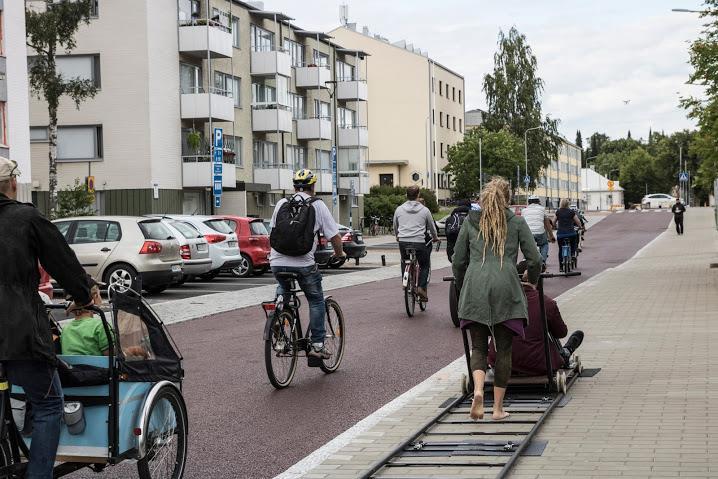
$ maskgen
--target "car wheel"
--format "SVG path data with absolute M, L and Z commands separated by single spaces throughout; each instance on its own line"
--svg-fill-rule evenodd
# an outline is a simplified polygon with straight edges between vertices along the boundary
M 116 264 L 109 268 L 104 275 L 104 282 L 107 283 L 109 289 L 113 289 L 117 292 L 124 293 L 129 289 L 138 292 L 138 273 L 132 266 L 125 264 Z
M 157 286 L 147 287 L 145 288 L 148 293 L 154 295 L 159 294 L 163 292 L 167 289 L 168 289 L 168 285 L 160 285 L 162 286 Z
M 251 260 L 246 254 L 241 254 L 241 260 L 239 265 L 231 269 L 231 272 L 234 277 L 245 278 L 250 276 L 254 274 L 254 268 Z
M 217 270 L 213 270 L 203 274 L 199 275 L 198 277 L 206 281 L 210 281 L 217 277 L 220 272 L 218 268 Z

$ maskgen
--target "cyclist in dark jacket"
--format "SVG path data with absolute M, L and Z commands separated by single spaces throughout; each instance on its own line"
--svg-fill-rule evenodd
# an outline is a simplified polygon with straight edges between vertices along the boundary
M 468 215 L 471 210 L 471 204 L 469 200 L 459 200 L 457 203 L 457 207 L 453 209 L 450 215 L 445 222 L 445 229 L 447 245 L 446 250 L 449 261 L 451 261 L 454 253 L 454 248 L 462 222 Z
M 41 214 L 33 205 L 17 202 L 17 163 L 0 156 L 0 243 L 4 247 L 0 260 L 0 360 L 11 383 L 23 387 L 32 409 L 32 439 L 27 478 L 51 478 L 60 433 L 63 405 L 63 395 L 56 368 L 56 361 L 50 325 L 44 305 L 38 293 L 39 276 L 38 263 L 74 298 L 76 305 L 87 306 L 92 302 L 86 273 L 58 229 Z

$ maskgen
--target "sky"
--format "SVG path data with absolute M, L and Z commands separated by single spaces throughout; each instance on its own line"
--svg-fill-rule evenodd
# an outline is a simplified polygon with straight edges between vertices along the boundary
M 378 33 L 392 41 L 404 40 L 428 52 L 430 57 L 465 76 L 467 109 L 487 107 L 482 89 L 483 77 L 492 70 L 498 32 L 515 26 L 526 38 L 538 60 L 539 76 L 546 82 L 542 101 L 544 114 L 560 119 L 559 131 L 570 140 L 574 140 L 578 129 L 585 139 L 594 132 L 604 132 L 612 138 L 625 137 L 630 129 L 633 138 L 647 138 L 649 130 L 671 132 L 695 126 L 678 104 L 680 97 L 700 93 L 700 88 L 685 84 L 690 73 L 688 47 L 690 42 L 699 36 L 703 22 L 697 14 L 671 12 L 672 8 L 702 9 L 699 0 L 452 0 L 265 0 L 264 9 L 280 11 L 296 19 L 295 23 L 303 29 L 329 31 L 339 25 L 339 6 L 343 3 L 349 4 L 349 22 L 356 22 L 359 32 L 365 24 L 372 34 Z

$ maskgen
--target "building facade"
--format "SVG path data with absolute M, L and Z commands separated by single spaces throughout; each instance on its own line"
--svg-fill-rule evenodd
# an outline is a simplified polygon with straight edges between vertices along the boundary
M 537 186 L 531 193 L 540 196 L 543 204 L 550 208 L 558 208 L 561 199 L 568 198 L 572 204 L 579 204 L 581 196 L 581 148 L 563 138 L 557 160 L 551 162 L 538 179 Z
M 131 0 L 124 1 L 96 0 L 93 19 L 77 33 L 77 49 L 58 58 L 58 68 L 67 76 L 93 79 L 99 90 L 96 97 L 81 104 L 79 110 L 65 98 L 59 111 L 58 148 L 60 187 L 91 175 L 95 179 L 97 211 L 103 214 L 186 213 L 208 214 L 219 213 L 269 217 L 277 200 L 292 191 L 292 173 L 303 166 L 316 170 L 319 180 L 316 190 L 341 222 L 358 222 L 363 206 L 362 194 L 366 191 L 361 160 L 368 139 L 366 83 L 355 81 L 366 68 L 365 52 L 345 49 L 324 33 L 303 31 L 281 12 L 269 12 L 257 5 L 234 0 Z M 36 199 L 41 203 L 47 192 L 47 115 L 45 102 L 31 101 L 31 135 Z M 213 198 L 214 177 L 212 131 L 221 127 L 224 136 L 221 205 L 216 207 Z M 337 147 L 336 203 L 333 196 L 332 148 Z
M 15 160 L 22 174 L 18 179 L 20 201 L 31 201 L 31 169 L 29 133 L 29 95 L 27 73 L 25 11 L 23 2 L 8 0 L 0 0 L 0 155 Z
M 581 171 L 581 208 L 587 211 L 603 211 L 620 209 L 624 209 L 624 190 L 620 185 L 618 180 L 611 180 L 605 176 L 601 175 L 592 168 L 583 168 Z
M 371 127 L 367 155 L 369 181 L 371 185 L 409 186 L 416 185 L 434 190 L 439 200 L 450 198 L 451 177 L 442 170 L 447 164 L 447 149 L 463 139 L 465 90 L 463 77 L 428 57 L 426 53 L 403 41 L 391 43 L 385 38 L 378 35 L 371 35 L 366 27 L 361 32 L 356 30 L 356 24 L 348 23 L 328 33 L 342 45 L 363 51 L 370 55 L 371 61 L 366 73 L 369 100 L 368 123 Z

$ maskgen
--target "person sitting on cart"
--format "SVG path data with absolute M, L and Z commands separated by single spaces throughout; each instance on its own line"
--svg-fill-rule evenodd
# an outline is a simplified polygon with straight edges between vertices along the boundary
M 546 361 L 544 345 L 544 336 L 543 319 L 541 315 L 539 291 L 527 282 L 526 275 L 527 265 L 525 260 L 516 265 L 518 273 L 523 276 L 522 284 L 527 301 L 529 318 L 528 325 L 524 330 L 524 338 L 519 335 L 513 337 L 511 371 L 512 375 L 521 376 L 540 376 L 546 374 Z M 552 366 L 556 369 L 569 367 L 570 357 L 581 344 L 585 334 L 579 329 L 572 334 L 563 346 L 558 339 L 567 337 L 568 330 L 556 302 L 548 296 L 544 295 L 546 318 L 549 332 L 553 340 L 549 344 Z M 490 343 L 488 361 L 493 369 L 496 359 L 496 353 L 492 339 Z
M 76 355 L 105 356 L 109 355 L 109 340 L 105 331 L 102 319 L 91 310 L 87 309 L 75 309 L 72 313 L 75 318 L 63 327 L 60 337 L 60 341 L 62 353 L 66 355 Z M 93 279 L 88 277 L 88 281 L 92 285 L 91 290 L 92 304 L 96 306 L 103 305 L 98 283 Z

